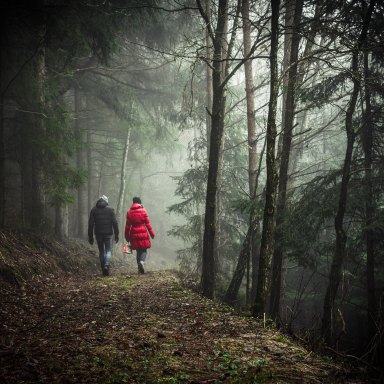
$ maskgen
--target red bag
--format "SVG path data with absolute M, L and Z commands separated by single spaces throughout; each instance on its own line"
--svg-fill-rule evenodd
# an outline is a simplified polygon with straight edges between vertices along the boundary
M 127 244 L 123 243 L 123 253 L 132 254 L 132 250 L 129 244 Z

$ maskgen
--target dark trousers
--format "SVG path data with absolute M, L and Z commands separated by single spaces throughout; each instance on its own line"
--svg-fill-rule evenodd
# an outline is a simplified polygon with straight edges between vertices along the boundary
M 141 262 L 145 262 L 147 254 L 147 249 L 138 249 L 136 252 L 136 256 L 138 268 L 139 273 L 144 273 L 144 268 Z
M 109 267 L 112 254 L 112 237 L 110 236 L 97 236 L 96 239 L 99 251 L 99 257 L 102 270 Z

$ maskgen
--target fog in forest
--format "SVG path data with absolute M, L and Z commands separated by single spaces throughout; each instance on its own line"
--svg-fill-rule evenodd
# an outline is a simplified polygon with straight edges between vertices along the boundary
M 271 320 L 277 327 L 315 346 L 322 342 L 339 351 L 362 356 L 373 366 L 383 358 L 384 218 L 383 103 L 383 3 L 378 1 L 292 0 L 280 1 L 88 1 L 7 2 L 2 6 L 1 85 L 1 226 L 45 232 L 63 241 L 79 238 L 86 243 L 89 212 L 101 195 L 107 196 L 118 217 L 121 241 L 113 249 L 120 254 L 124 235 L 125 216 L 134 196 L 140 196 L 156 233 L 147 261 L 152 270 L 176 268 L 187 284 L 209 298 L 219 299 L 247 314 Z

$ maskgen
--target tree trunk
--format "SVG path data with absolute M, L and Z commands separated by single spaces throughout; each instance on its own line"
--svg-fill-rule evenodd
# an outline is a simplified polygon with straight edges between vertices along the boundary
M 55 233 L 58 239 L 63 240 L 67 239 L 69 235 L 68 229 L 69 215 L 68 209 L 68 205 L 60 206 L 62 205 L 57 205 L 55 208 Z
M 237 300 L 238 292 L 240 288 L 247 265 L 249 258 L 249 254 L 250 244 L 252 233 L 252 226 L 250 225 L 248 229 L 247 233 L 242 245 L 235 270 L 230 283 L 228 287 L 225 295 L 223 301 L 229 305 L 234 306 Z
M 353 88 L 351 97 L 348 108 L 346 113 L 345 126 L 347 137 L 347 145 L 344 162 L 337 213 L 335 219 L 336 244 L 330 272 L 329 281 L 325 296 L 321 332 L 324 339 L 329 345 L 332 341 L 333 333 L 333 320 L 334 304 L 342 274 L 342 264 L 344 260 L 347 236 L 343 226 L 343 222 L 346 209 L 350 172 L 355 135 L 353 127 L 353 116 L 356 106 L 358 96 L 360 89 L 360 78 L 358 65 L 359 53 L 366 38 L 374 6 L 375 0 L 372 0 L 365 15 L 361 33 L 352 54 L 352 73 Z
M 260 256 L 261 231 L 261 219 L 255 217 L 255 228 L 253 232 L 252 245 L 252 251 L 251 255 L 252 261 L 252 283 L 250 299 L 251 297 L 251 303 L 255 302 L 257 288 L 258 276 L 258 272 Z M 258 180 L 261 172 L 263 156 L 266 146 L 266 140 L 264 140 L 263 147 L 260 153 L 258 166 L 257 173 L 257 180 Z
M 218 18 L 215 36 L 213 43 L 214 47 L 213 62 L 213 73 L 212 78 L 213 90 L 212 113 L 211 120 L 212 122 L 210 140 L 209 165 L 207 187 L 205 215 L 205 223 L 203 243 L 203 256 L 201 285 L 203 295 L 209 298 L 213 298 L 214 294 L 215 276 L 214 243 L 215 245 L 216 225 L 218 178 L 220 156 L 223 150 L 224 128 L 225 98 L 225 89 L 222 82 L 223 78 L 221 58 L 225 39 L 224 33 L 227 14 L 228 0 L 220 0 L 218 7 Z
M 213 92 L 212 85 L 212 69 L 211 65 L 212 55 L 212 42 L 209 33 L 208 28 L 206 28 L 206 58 L 207 62 L 206 69 L 206 84 L 207 88 L 206 99 L 206 127 L 207 149 L 207 158 L 209 158 L 210 144 L 211 125 L 212 105 Z M 205 0 L 205 12 L 210 21 L 211 19 L 210 0 Z
M 258 268 L 259 263 L 260 255 L 261 229 L 260 220 L 261 219 L 255 218 L 255 228 L 253 232 L 253 235 L 251 249 L 251 266 L 252 270 L 251 277 L 251 284 L 250 303 L 254 302 L 256 295 L 257 288 Z
M 27 129 L 33 124 L 31 116 L 26 116 L 21 130 L 20 145 L 23 150 L 20 154 L 20 164 L 21 186 L 20 196 L 21 200 L 20 204 L 21 206 L 21 218 L 22 226 L 25 227 L 31 226 L 32 206 L 32 201 L 31 197 L 32 193 L 32 146 L 30 137 L 31 133 L 30 129 Z
M 207 62 L 206 67 L 206 129 L 207 151 L 207 158 L 209 158 L 210 148 L 210 142 L 212 119 L 212 110 L 213 88 L 213 73 L 211 64 L 212 60 L 212 41 L 210 37 L 208 26 L 206 26 L 206 58 Z M 202 274 L 203 247 L 204 225 L 204 219 L 202 215 L 200 222 L 201 228 L 199 229 L 198 244 L 197 273 Z M 211 20 L 211 13 L 210 0 L 205 0 L 205 12 L 209 20 Z M 200 215 L 200 207 L 198 202 L 197 205 L 197 214 Z
M 0 225 L 2 228 L 5 224 L 5 155 L 4 132 L 4 109 L 5 95 L 4 82 L 3 75 L 4 77 L 3 68 L 3 58 L 5 58 L 5 55 L 3 51 L 5 43 L 5 30 L 3 22 L 1 26 L 0 45 L 0 96 L 0 159 Z
M 4 136 L 4 130 L 3 111 L 4 107 L 3 100 L 4 99 L 0 100 L 1 104 L 0 121 L 0 184 L 0 227 L 3 227 L 5 224 L 5 159 Z
M 365 209 L 365 234 L 367 258 L 367 297 L 368 319 L 368 340 L 371 340 L 377 332 L 376 317 L 375 277 L 375 235 L 372 227 L 375 213 L 374 206 L 374 202 L 373 183 L 372 179 L 373 173 L 373 127 L 371 101 L 371 90 L 369 77 L 370 77 L 368 52 L 364 51 L 364 72 L 365 94 L 364 100 L 365 104 L 365 110 L 363 116 L 363 126 L 361 131 L 362 139 L 362 143 L 364 154 L 364 166 L 365 170 L 364 183 Z
M 256 193 L 257 177 L 257 142 L 256 129 L 255 114 L 254 93 L 253 70 L 252 59 L 247 59 L 244 64 L 245 78 L 245 90 L 246 94 L 247 116 L 248 140 L 248 162 L 249 190 L 250 198 L 253 202 Z M 251 23 L 249 13 L 249 0 L 242 0 L 242 7 L 243 29 L 244 51 L 244 57 L 247 57 L 251 51 Z
M 295 98 L 298 56 L 300 39 L 301 39 L 298 29 L 301 18 L 303 6 L 303 0 L 287 0 L 286 5 L 286 32 L 285 39 L 290 41 L 288 45 L 290 50 L 285 52 L 289 57 L 289 61 L 287 81 L 287 87 L 283 92 L 285 100 L 285 104 L 283 109 L 284 119 L 282 146 L 280 161 L 279 181 L 276 219 L 275 246 L 272 263 L 271 293 L 270 302 L 270 315 L 272 319 L 276 321 L 280 311 L 281 286 L 283 258 L 283 225 L 285 217 L 286 196 L 288 177 L 289 157 L 290 157 L 295 110 Z
M 278 41 L 278 28 L 280 0 L 271 0 L 272 11 L 271 28 L 270 74 L 270 95 L 266 137 L 267 142 L 266 165 L 267 172 L 266 191 L 266 198 L 263 219 L 263 225 L 258 274 L 258 280 L 255 300 L 252 312 L 254 316 L 261 316 L 265 313 L 268 288 L 270 266 L 270 262 L 273 252 L 273 239 L 277 181 L 275 158 L 276 128 L 276 110 L 278 94 L 278 80 L 277 63 Z
M 221 204 L 220 195 L 222 180 L 223 161 L 224 155 L 223 151 L 224 141 L 222 142 L 219 158 L 217 176 L 217 187 L 218 185 L 216 204 L 216 229 L 214 249 L 215 249 L 215 273 L 218 267 L 220 240 L 220 212 L 219 212 Z M 237 22 L 240 11 L 240 0 L 238 0 L 235 20 L 229 44 L 225 40 L 220 50 L 226 54 L 222 53 L 221 75 L 222 81 L 229 75 L 229 64 L 224 58 L 229 58 L 232 50 Z M 243 251 L 240 256 L 240 262 L 238 263 L 237 274 L 236 271 L 233 280 L 228 289 L 228 300 L 231 302 L 236 299 L 237 294 L 244 272 L 242 268 L 244 253 Z M 228 23 L 226 15 L 226 20 L 223 27 L 223 37 L 227 34 Z M 225 103 L 225 91 L 223 94 L 223 123 L 224 125 Z
M 251 202 L 254 203 L 257 190 L 257 142 L 256 129 L 255 112 L 254 93 L 253 68 L 252 59 L 247 59 L 244 64 L 247 113 L 248 143 L 248 172 L 249 194 Z M 242 0 L 241 10 L 243 22 L 243 24 L 244 58 L 250 55 L 252 47 L 251 40 L 251 24 L 249 12 L 249 0 Z M 250 239 L 248 242 L 247 263 L 246 296 L 246 304 L 248 307 L 250 300 L 250 257 L 253 251 L 253 247 L 257 246 L 255 239 L 256 234 L 253 230 L 254 227 L 253 222 L 255 221 L 253 210 L 250 216 L 250 226 L 251 230 Z
M 201 205 L 200 201 L 196 201 L 196 215 L 198 219 L 198 223 L 197 248 L 196 272 L 196 276 L 201 276 L 202 268 L 202 263 L 203 241 L 203 231 L 204 223 L 203 216 L 201 210 Z M 194 125 L 194 140 L 197 141 L 198 135 L 198 133 L 196 125 Z M 198 165 L 198 161 L 196 157 L 195 158 L 195 167 L 199 166 Z M 208 125 L 207 128 L 208 130 Z
M 85 139 L 84 118 L 84 97 L 79 89 L 75 87 L 74 91 L 75 105 L 75 136 L 77 139 L 78 145 L 76 155 L 76 164 L 78 169 L 84 170 L 87 168 L 86 163 L 86 153 L 84 148 L 86 137 Z M 85 185 L 81 185 L 78 189 L 77 197 L 77 236 L 82 239 L 87 239 L 87 215 L 88 211 L 87 196 L 87 189 Z
M 44 92 L 46 72 L 45 63 L 45 48 L 44 43 L 46 26 L 40 26 L 38 36 L 40 45 L 37 51 L 36 56 L 35 68 L 36 72 L 36 81 L 37 109 L 38 113 L 34 119 L 34 138 L 38 138 L 38 140 L 34 140 L 32 146 L 32 193 L 31 197 L 32 201 L 32 206 L 31 225 L 33 229 L 41 228 L 44 222 L 45 216 L 43 182 L 42 146 L 40 142 L 44 140 L 45 132 L 45 123 L 44 119 L 45 105 L 45 96 Z
M 338 208 L 335 220 L 336 244 L 330 272 L 329 281 L 324 301 L 324 309 L 322 323 L 322 335 L 327 342 L 330 343 L 333 335 L 333 307 L 342 273 L 342 265 L 345 255 L 345 249 L 347 237 L 343 227 L 343 223 L 346 207 L 351 165 L 354 141 L 354 134 L 352 126 L 352 115 L 355 109 L 359 88 L 357 84 L 359 81 L 354 79 L 354 88 L 347 113 L 346 119 L 347 147 L 345 157 L 340 191 Z M 354 53 L 357 63 L 357 53 Z
M 220 257 L 222 234 L 222 220 L 221 220 L 223 209 L 222 197 L 223 183 L 224 157 L 225 136 L 223 136 L 220 153 L 219 154 L 217 177 L 216 210 L 216 232 L 214 240 L 215 275 L 220 272 L 220 263 L 221 257 Z M 223 84 L 223 81 L 228 75 L 231 63 L 229 59 L 231 55 L 232 45 L 233 44 L 232 39 L 233 39 L 240 10 L 240 0 L 237 0 L 238 2 L 237 14 L 235 18 L 233 29 L 231 34 L 230 43 L 228 43 L 226 38 L 224 38 L 221 50 L 221 67 L 222 65 L 221 74 L 221 87 L 223 87 L 222 103 L 223 107 L 223 131 L 224 129 L 224 123 L 226 100 L 226 91 Z M 228 36 L 228 16 L 226 13 L 222 36 Z
M 127 166 L 129 149 L 131 129 L 131 124 L 128 125 L 125 142 L 121 167 L 121 171 L 120 188 L 118 198 L 118 202 L 116 211 L 117 213 L 117 222 L 119 223 L 119 227 L 123 229 L 123 224 L 125 217 L 123 210 L 124 204 L 124 199 L 126 187 L 126 180 Z
M 87 125 L 86 140 L 87 144 L 86 149 L 87 174 L 87 188 L 88 200 L 87 198 L 88 213 L 92 208 L 94 203 L 95 198 L 94 194 L 95 178 L 96 177 L 93 163 L 92 158 L 92 133 L 90 125 L 89 119 L 87 119 Z

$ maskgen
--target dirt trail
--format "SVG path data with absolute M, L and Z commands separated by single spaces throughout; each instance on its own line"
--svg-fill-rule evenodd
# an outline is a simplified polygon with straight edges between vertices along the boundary
M 241 383 L 353 383 L 343 379 L 345 372 L 339 365 L 321 360 L 303 348 L 296 345 L 278 332 L 262 328 L 254 319 L 238 316 L 230 308 L 205 299 L 181 286 L 175 274 L 165 271 L 138 275 L 117 274 L 109 277 L 69 275 L 60 277 L 50 276 L 31 284 L 27 288 L 2 293 L 0 315 L 1 322 L 0 343 L 0 383 L 13 383 L 217 383 L 222 382 Z

